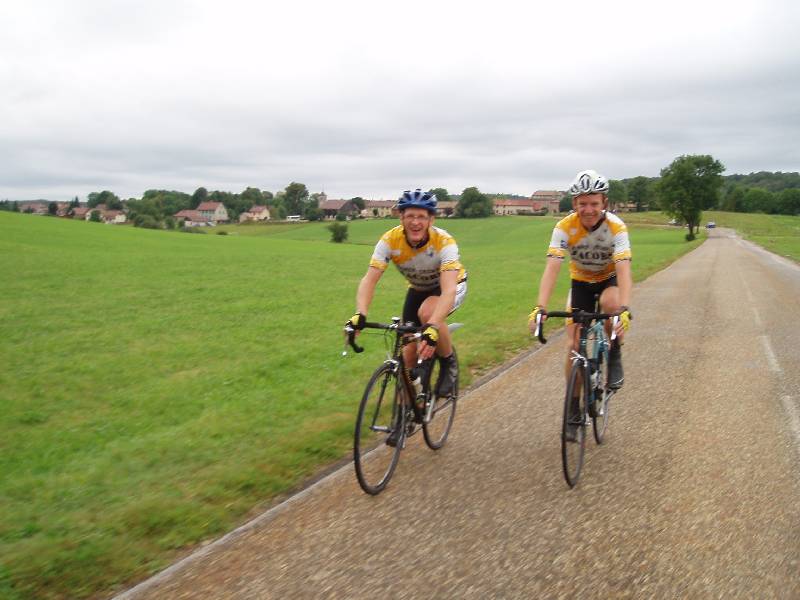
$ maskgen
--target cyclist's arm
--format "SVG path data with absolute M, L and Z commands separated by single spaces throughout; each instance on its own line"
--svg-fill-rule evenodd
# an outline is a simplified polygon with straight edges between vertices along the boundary
M 359 284 L 356 297 L 356 311 L 366 316 L 374 296 L 375 289 L 384 271 L 374 267 L 370 266 Z
M 443 323 L 450 312 L 455 302 L 458 275 L 458 271 L 452 270 L 448 271 L 444 271 L 440 273 L 440 285 L 441 295 L 431 316 L 431 323 Z
M 546 308 L 555 286 L 563 260 L 559 258 L 548 257 L 540 283 L 537 305 Z
M 615 263 L 618 290 L 619 292 L 619 301 L 621 306 L 630 306 L 632 283 L 631 260 L 622 260 Z

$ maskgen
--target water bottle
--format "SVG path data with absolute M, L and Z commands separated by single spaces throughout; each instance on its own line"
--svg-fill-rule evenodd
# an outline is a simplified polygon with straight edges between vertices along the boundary
M 416 396 L 422 395 L 422 380 L 419 374 L 412 371 L 412 382 Z

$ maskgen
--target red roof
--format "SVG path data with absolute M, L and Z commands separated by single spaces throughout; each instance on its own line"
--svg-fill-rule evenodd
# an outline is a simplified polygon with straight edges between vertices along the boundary
M 214 211 L 220 206 L 222 206 L 222 202 L 202 202 L 197 208 L 198 211 Z
M 250 208 L 249 212 L 252 213 L 256 214 L 266 212 L 268 212 L 267 206 L 255 205 Z

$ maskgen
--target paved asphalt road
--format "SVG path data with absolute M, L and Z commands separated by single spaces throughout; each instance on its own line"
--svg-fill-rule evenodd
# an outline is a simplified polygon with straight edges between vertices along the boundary
M 703 246 L 634 288 L 634 321 L 624 351 L 626 386 L 614 399 L 607 442 L 600 448 L 590 439 L 582 478 L 575 490 L 568 489 L 561 474 L 559 438 L 564 344 L 562 336 L 464 397 L 448 445 L 436 454 L 427 449 L 419 435 L 410 440 L 389 488 L 377 498 L 361 493 L 350 465 L 230 536 L 119 597 L 123 599 L 178 598 L 705 598 L 800 598 L 800 371 L 799 268 L 739 239 L 729 230 L 717 229 Z

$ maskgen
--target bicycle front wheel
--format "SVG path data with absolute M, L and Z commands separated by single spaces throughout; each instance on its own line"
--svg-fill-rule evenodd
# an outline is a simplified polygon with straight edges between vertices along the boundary
M 430 419 L 423 420 L 423 433 L 426 444 L 433 450 L 438 450 L 445 444 L 454 420 L 459 388 L 457 375 L 451 394 L 446 397 L 437 397 L 435 389 L 431 389 L 429 393 L 430 400 L 433 404 L 431 410 L 427 411 L 430 415 Z M 436 359 L 430 375 L 430 383 L 435 386 L 442 366 L 441 359 Z M 457 355 L 453 347 L 453 355 L 457 363 Z
M 586 405 L 589 389 L 589 378 L 583 365 L 579 362 L 574 362 L 569 375 L 564 405 L 561 441 L 562 449 L 562 461 L 563 471 L 566 481 L 571 488 L 577 484 L 583 466 L 586 438 L 586 417 L 587 409 Z
M 598 357 L 598 386 L 595 390 L 594 408 L 593 415 L 593 426 L 594 436 L 597 443 L 602 445 L 607 428 L 610 416 L 610 399 L 613 394 L 608 388 L 607 382 L 608 374 L 608 350 L 600 353 Z
M 366 388 L 359 407 L 354 436 L 354 462 L 357 479 L 362 489 L 368 494 L 375 495 L 381 492 L 387 485 L 398 463 L 399 455 L 405 440 L 404 425 L 404 412 L 401 408 L 402 391 L 394 367 L 389 364 L 383 364 L 372 376 Z

